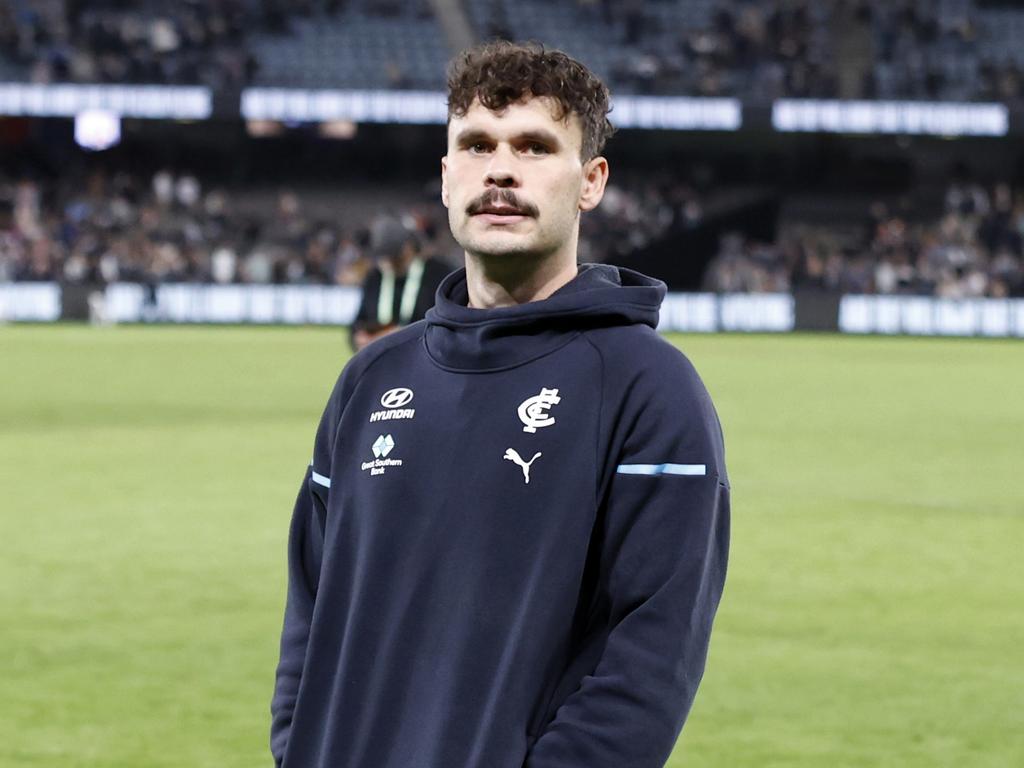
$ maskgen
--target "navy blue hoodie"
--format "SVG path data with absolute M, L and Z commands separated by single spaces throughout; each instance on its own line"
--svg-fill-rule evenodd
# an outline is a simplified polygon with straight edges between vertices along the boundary
M 729 534 L 729 494 L 720 427 L 707 392 L 687 359 L 654 331 L 665 285 L 632 271 L 602 265 L 582 267 L 578 276 L 547 300 L 496 309 L 468 309 L 464 269 L 447 277 L 427 318 L 370 345 L 350 360 L 335 386 L 317 432 L 312 463 L 300 490 L 290 529 L 287 601 L 272 709 L 271 746 L 276 762 L 286 768 L 662 768 L 676 742 L 703 672 L 712 621 L 724 584 Z

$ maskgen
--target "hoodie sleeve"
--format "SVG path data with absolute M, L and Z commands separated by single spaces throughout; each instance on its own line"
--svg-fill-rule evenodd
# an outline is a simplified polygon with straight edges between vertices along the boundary
M 287 592 L 283 626 L 280 643 L 280 654 L 271 706 L 271 750 L 276 765 L 280 768 L 291 731 L 291 725 L 305 661 L 307 645 L 317 592 L 322 559 L 328 494 L 330 487 L 331 448 L 336 425 L 340 412 L 339 401 L 343 375 L 329 401 L 320 423 L 315 441 L 313 458 L 300 487 L 293 511 L 288 539 L 287 562 Z
M 693 701 L 704 668 L 712 622 L 724 585 L 729 535 L 729 493 L 720 428 L 711 402 L 695 371 L 682 356 L 673 354 L 667 364 L 632 381 L 612 433 L 606 470 L 607 484 L 600 510 L 603 519 L 599 549 L 598 601 L 606 607 L 605 641 L 597 661 L 558 708 L 533 745 L 523 768 L 662 768 L 671 753 Z

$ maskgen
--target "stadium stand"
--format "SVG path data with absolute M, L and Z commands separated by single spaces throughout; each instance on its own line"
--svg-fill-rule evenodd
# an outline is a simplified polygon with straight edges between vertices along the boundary
M 224 0 L 170 4 L 105 0 L 86 4 L 52 0 L 0 1 L 0 37 L 4 42 L 0 56 L 0 76 L 7 80 L 39 82 L 201 84 L 220 90 L 251 84 L 293 87 L 438 88 L 443 85 L 445 67 L 449 54 L 429 4 L 374 0 L 283 3 L 272 0 Z
M 419 231 L 430 253 L 454 264 L 461 262 L 461 253 L 450 237 L 436 184 L 360 186 L 251 188 L 228 190 L 223 186 L 207 185 L 191 172 L 164 168 L 149 178 L 125 168 L 102 168 L 77 177 L 70 174 L 54 185 L 27 177 L 0 180 L 0 282 L 57 280 L 70 283 L 171 282 L 359 284 L 366 269 L 367 223 L 380 213 L 398 214 Z M 611 185 L 604 205 L 585 219 L 580 256 L 589 261 L 606 261 L 632 252 L 657 239 L 678 221 L 698 222 L 702 211 L 697 196 L 687 185 L 662 180 Z
M 930 219 L 879 200 L 870 205 L 863 223 L 845 226 L 791 223 L 782 226 L 776 242 L 760 242 L 735 233 L 721 239 L 720 250 L 705 275 L 705 288 L 717 292 L 767 292 L 809 290 L 853 294 L 931 295 L 943 298 L 1024 297 L 1024 263 L 1022 259 L 1024 236 L 1024 194 L 1002 182 L 989 189 L 979 184 L 956 181 L 947 188 L 944 210 Z
M 104 283 L 120 281 L 155 282 L 282 283 L 357 284 L 365 271 L 366 222 L 378 211 L 402 207 L 435 249 L 446 247 L 436 235 L 447 230 L 436 225 L 431 207 L 421 205 L 412 190 L 392 187 L 376 194 L 342 189 L 296 191 L 284 188 L 228 192 L 222 187 L 208 188 L 192 173 L 163 169 L 149 179 L 122 169 L 100 169 L 81 179 L 68 178 L 50 185 L 25 178 L 0 184 L 0 203 L 9 213 L 0 217 L 0 280 Z
M 974 0 L 814 3 L 807 0 L 463 0 L 448 3 L 423 0 L 190 0 L 166 6 L 152 0 L 0 0 L 0 81 L 201 84 L 225 94 L 249 85 L 301 88 L 442 89 L 451 45 L 451 14 L 462 14 L 473 36 L 541 39 L 582 59 L 610 82 L 615 93 L 738 97 L 755 111 L 780 97 L 1003 101 L 1018 110 L 1024 97 L 1024 9 Z M 903 200 L 881 181 L 855 202 L 836 177 L 833 192 L 800 199 L 799 179 L 777 184 L 770 169 L 727 183 L 691 183 L 685 158 L 652 170 L 630 169 L 629 152 L 614 161 L 615 172 L 602 206 L 583 219 L 581 259 L 612 260 L 664 274 L 679 267 L 673 288 L 760 292 L 814 290 L 948 296 L 1021 296 L 1024 210 L 1011 150 L 1002 144 L 1005 169 L 987 170 L 982 185 L 935 172 L 925 184 L 911 173 L 906 183 L 950 190 L 946 200 Z M 341 162 L 316 181 L 290 175 L 289 149 L 278 149 L 280 184 L 230 182 L 215 173 L 195 174 L 177 160 L 160 172 L 114 161 L 88 173 L 67 161 L 55 140 L 47 174 L 19 164 L 0 163 L 0 281 L 294 283 L 353 284 L 365 268 L 365 223 L 384 210 L 413 219 L 435 252 L 458 263 L 433 181 L 422 171 L 397 173 L 407 182 L 379 181 L 363 169 L 358 182 Z M 734 152 L 749 157 L 760 150 L 740 146 Z
M 0 67 L 7 69 L 7 79 L 42 83 L 61 82 L 94 83 L 203 84 L 219 89 L 239 86 L 249 79 L 257 63 L 247 50 L 245 28 L 252 20 L 252 8 L 246 3 L 227 0 L 200 3 L 193 0 L 168 5 L 151 1 L 131 3 L 107 0 L 86 3 L 57 0 L 4 0 L 0 5 L 0 37 L 4 38 Z
M 468 8 L 481 37 L 506 37 L 545 40 L 581 59 L 611 83 L 615 92 L 703 95 L 743 95 L 760 100 L 786 94 L 827 95 L 831 90 L 808 62 L 822 62 L 827 51 L 826 28 L 831 16 L 825 4 L 733 3 L 720 0 L 664 0 L 657 2 L 620 2 L 581 0 L 574 2 L 506 2 L 502 0 L 468 0 Z
M 817 3 L 806 0 L 468 0 L 445 4 L 446 13 L 460 13 L 478 38 L 541 39 L 583 60 L 620 93 L 735 96 L 756 104 L 783 97 L 1021 101 L 1024 95 L 1023 9 L 983 6 L 976 0 L 901 0 L 891 3 L 866 2 Z M 442 20 L 428 0 L 223 0 L 161 4 L 154 1 L 100 0 L 88 3 L 58 0 L 0 0 L 0 80 L 30 82 L 203 84 L 224 92 L 248 85 L 312 88 L 441 89 L 450 52 Z
M 253 84 L 308 88 L 363 88 L 440 89 L 444 84 L 444 73 L 449 54 L 440 28 L 428 3 L 376 2 L 335 4 L 330 8 L 320 7 L 314 12 L 292 19 L 285 34 L 263 32 L 253 36 L 250 43 L 260 67 Z
M 25 178 L 18 180 L 0 178 L 0 281 L 58 280 L 65 283 L 168 282 L 358 284 L 367 268 L 365 223 L 382 211 L 400 214 L 421 233 L 430 252 L 455 264 L 461 255 L 448 234 L 444 212 L 431 185 L 386 185 L 368 194 L 365 187 L 248 189 L 208 188 L 193 174 L 165 169 L 146 179 L 122 169 L 103 169 L 80 181 L 68 179 L 53 187 Z M 1003 182 L 990 187 L 958 179 L 949 184 L 943 209 L 928 217 L 908 201 L 872 202 L 862 209 L 837 199 L 835 208 L 818 199 L 819 215 L 801 215 L 800 201 L 791 201 L 780 217 L 777 239 L 768 242 L 735 230 L 720 238 L 718 253 L 704 274 L 703 289 L 721 293 L 814 290 L 833 292 L 929 295 L 951 298 L 1024 296 L 1024 193 Z M 601 207 L 583 219 L 580 254 L 584 261 L 622 261 L 669 236 L 702 226 L 706 215 L 729 209 L 743 196 L 721 192 L 708 198 L 683 181 L 627 174 L 609 187 Z

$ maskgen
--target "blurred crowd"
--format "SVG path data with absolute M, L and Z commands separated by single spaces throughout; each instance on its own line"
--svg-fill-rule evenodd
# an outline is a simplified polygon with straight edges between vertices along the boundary
M 290 189 L 245 195 L 218 187 L 206 187 L 193 173 L 165 168 L 149 178 L 122 170 L 96 171 L 81 179 L 70 176 L 53 185 L 30 179 L 6 180 L 0 174 L 0 281 L 58 281 L 76 283 L 142 282 L 288 283 L 359 285 L 370 266 L 368 221 L 349 227 L 314 209 L 303 192 Z M 579 254 L 584 261 L 609 261 L 647 245 L 680 221 L 698 222 L 702 213 L 694 191 L 684 185 L 650 180 L 633 188 L 627 182 L 609 186 L 602 206 L 585 216 Z M 445 210 L 432 186 L 421 202 L 378 212 L 401 217 L 404 225 L 418 234 L 426 254 L 458 266 L 463 257 L 450 237 Z M 345 210 L 347 201 L 339 196 L 334 209 Z
M 865 293 L 931 295 L 945 298 L 1024 297 L 1024 190 L 1014 190 L 1003 182 L 990 189 L 977 183 L 958 183 L 949 186 L 941 216 L 931 220 L 911 220 L 878 201 L 871 206 L 865 225 L 849 228 L 797 225 L 785 226 L 775 243 L 756 242 L 735 234 L 722 238 L 720 252 L 705 274 L 706 289 L 718 292 L 773 292 L 795 290 L 815 290 L 859 294 Z
M 983 31 L 967 3 L 962 3 L 960 11 L 941 13 L 942 5 L 934 0 L 904 0 L 891 4 L 863 3 L 860 13 L 872 27 L 872 44 L 869 52 L 874 64 L 865 71 L 863 95 L 868 98 L 909 98 L 958 101 L 969 100 L 1019 102 L 1024 96 L 1024 73 L 1019 56 L 1007 56 L 999 41 Z
M 12 63 L 27 67 L 31 83 L 69 82 L 107 83 L 202 84 L 217 89 L 240 87 L 250 79 L 258 64 L 246 45 L 246 33 L 254 19 L 248 3 L 238 0 L 188 0 L 167 4 L 110 0 L 38 0 L 28 3 L 0 0 L 0 49 Z
M 936 0 L 900 0 L 890 3 L 851 0 L 835 3 L 745 3 L 741 0 L 733 5 L 745 8 L 740 14 L 720 14 L 718 24 L 725 29 L 734 24 L 730 47 L 758 51 L 766 26 L 769 31 L 768 40 L 782 40 L 777 49 L 734 64 L 726 71 L 748 72 L 747 92 L 779 97 L 857 98 L 1019 102 L 1024 96 L 1024 75 L 1019 56 L 1008 56 L 993 31 L 983 32 L 972 3 L 943 3 Z M 758 8 L 768 5 L 767 25 L 759 21 Z M 743 28 L 756 30 L 753 36 L 743 34 Z
M 367 222 L 351 226 L 314 211 L 301 191 L 286 189 L 263 193 L 259 200 L 218 187 L 206 188 L 194 173 L 164 169 L 149 177 L 108 170 L 50 185 L 32 179 L 0 180 L 0 281 L 56 281 L 87 284 L 184 282 L 359 285 L 372 265 Z M 942 215 L 926 221 L 875 202 L 860 225 L 783 224 L 776 242 L 758 242 L 737 233 L 725 235 L 705 274 L 704 289 L 716 292 L 774 292 L 796 290 L 925 295 L 954 298 L 1024 296 L 1024 192 L 1003 183 L 990 188 L 970 181 L 950 184 Z M 633 184 L 628 178 L 610 186 L 600 207 L 583 216 L 579 252 L 581 262 L 617 261 L 683 229 L 700 226 L 704 219 L 701 197 L 688 185 L 655 175 Z M 449 235 L 445 211 L 434 195 L 425 195 L 422 201 L 387 210 L 419 235 L 425 254 L 457 266 L 462 254 Z
M 709 23 L 695 28 L 675 29 L 661 27 L 642 3 L 628 3 L 618 12 L 625 13 L 625 46 L 613 70 L 613 79 L 643 93 L 682 93 L 699 96 L 737 96 L 770 100 L 781 96 L 829 98 L 837 93 L 836 61 L 833 48 L 832 9 L 828 3 L 814 3 L 807 0 L 717 0 Z
M 184 0 L 175 3 L 123 0 L 36 0 L 29 2 L 0 0 L 0 58 L 27 69 L 32 83 L 58 82 L 205 85 L 217 90 L 240 88 L 251 81 L 259 67 L 258 56 L 251 46 L 250 35 L 261 33 L 284 35 L 291 33 L 291 21 L 321 12 L 334 15 L 344 10 L 347 0 Z M 397 14 L 410 3 L 399 0 L 362 0 L 362 8 L 367 14 L 385 17 Z
M 637 92 L 740 97 L 763 100 L 785 97 L 836 98 L 889 98 L 1021 101 L 1024 97 L 1024 58 L 1001 44 L 999 23 L 979 24 L 982 7 L 968 0 L 956 3 L 933 0 L 896 0 L 887 4 L 865 0 L 712 0 L 710 10 L 704 0 L 574 0 L 584 17 L 616 30 L 617 42 L 610 56 L 611 87 Z M 65 82 L 204 84 L 216 89 L 239 88 L 252 81 L 261 64 L 256 36 L 295 34 L 294 20 L 327 14 L 333 17 L 350 10 L 382 18 L 434 13 L 428 0 L 189 0 L 164 5 L 150 0 L 0 0 L 0 59 L 28 71 L 31 82 Z M 509 15 L 518 12 L 512 0 L 493 0 L 483 34 L 509 35 Z M 665 6 L 678 6 L 674 24 L 663 23 Z M 393 86 L 402 88 L 406 80 L 395 76 Z M 382 58 L 382 71 L 395 64 Z M 273 72 L 260 74 L 272 82 Z
M 121 281 L 149 283 L 174 282 L 359 284 L 370 264 L 366 252 L 368 234 L 365 227 L 345 228 L 328 218 L 311 214 L 296 191 L 284 189 L 255 204 L 222 188 L 205 188 L 196 174 L 163 169 L 149 179 L 123 171 L 91 173 L 82 184 L 70 179 L 52 186 L 28 178 L 0 185 L 0 281 L 57 281 L 102 284 Z M 401 212 L 408 226 L 419 232 L 428 250 L 439 248 L 437 212 L 427 205 Z
M 982 30 L 976 9 L 970 2 L 944 3 L 937 0 L 897 0 L 891 3 L 851 0 L 826 3 L 809 0 L 715 0 L 706 22 L 678 27 L 660 22 L 659 3 L 576 0 L 586 14 L 599 7 L 604 22 L 622 30 L 621 46 L 612 69 L 613 83 L 643 93 L 680 93 L 704 96 L 730 96 L 767 101 L 779 98 L 851 98 L 1021 101 L 1024 97 L 1024 72 L 1019 54 L 1008 55 L 992 29 Z
M 695 187 L 673 174 L 660 174 L 624 175 L 622 181 L 617 177 L 607 185 L 603 199 L 598 207 L 581 217 L 579 256 L 581 262 L 614 262 L 643 249 L 675 230 L 700 226 L 704 218 L 702 199 Z

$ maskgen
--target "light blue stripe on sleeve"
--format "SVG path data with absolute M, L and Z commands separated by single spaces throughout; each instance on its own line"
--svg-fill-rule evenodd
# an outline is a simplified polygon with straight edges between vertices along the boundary
M 314 470 L 312 473 L 312 480 L 316 483 L 321 485 L 327 488 L 331 488 L 331 482 L 330 478 L 322 475 L 318 473 Z
M 702 476 L 706 475 L 706 464 L 684 464 L 664 463 L 662 464 L 622 464 L 617 467 L 617 472 L 621 474 L 644 475 L 649 475 L 653 476 L 666 474 L 671 475 Z

